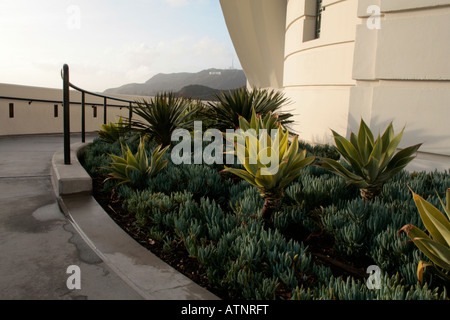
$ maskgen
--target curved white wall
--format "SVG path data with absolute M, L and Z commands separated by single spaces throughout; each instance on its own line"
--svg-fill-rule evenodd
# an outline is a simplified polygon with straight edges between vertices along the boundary
M 316 0 L 289 0 L 287 4 L 287 15 L 285 37 L 284 92 L 294 103 L 291 107 L 295 116 L 295 129 L 303 140 L 315 143 L 330 143 L 332 137 L 330 128 L 345 135 L 347 131 L 350 90 L 356 83 L 352 78 L 352 71 L 356 25 L 359 20 L 357 16 L 357 0 L 337 1 L 323 1 L 323 7 L 321 33 L 319 39 L 314 39 L 316 4 Z
M 250 85 L 259 88 L 283 88 L 284 50 L 284 25 L 286 18 L 286 0 L 279 0 L 275 1 L 271 0 L 220 0 L 226 23 L 241 64 Z
M 361 118 L 365 119 L 374 131 L 384 130 L 389 122 L 393 121 L 395 129 L 399 131 L 407 125 L 401 147 L 423 142 L 416 164 L 417 169 L 450 169 L 450 71 L 450 0 L 323 0 L 322 24 L 320 38 L 314 39 L 316 0 L 221 0 L 229 31 L 251 86 L 282 88 L 286 96 L 293 102 L 288 108 L 295 116 L 295 129 L 303 140 L 314 143 L 332 143 L 331 129 L 349 137 L 350 132 L 358 129 Z M 274 46 L 283 50 L 282 82 L 267 79 L 279 79 L 280 62 Z M 368 8 L 374 5 L 380 9 L 380 16 L 368 15 Z M 381 23 L 379 29 L 368 28 L 368 24 L 374 21 Z M 271 8 L 272 14 L 260 14 Z M 284 4 L 285 22 L 281 21 Z M 259 20 L 255 21 L 255 13 Z M 421 168 L 420 160 L 424 160 Z

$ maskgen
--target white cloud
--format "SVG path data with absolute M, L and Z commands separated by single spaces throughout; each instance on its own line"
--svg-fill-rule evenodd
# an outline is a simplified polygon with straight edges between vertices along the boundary
M 187 72 L 197 72 L 209 68 L 226 68 L 232 65 L 233 53 L 226 44 L 207 37 L 199 38 L 185 36 L 170 40 L 161 41 L 152 46 L 145 43 L 141 43 L 124 46 L 119 51 L 109 50 L 103 57 L 110 57 L 103 61 L 103 69 L 115 70 L 116 73 L 122 74 L 119 85 L 128 82 L 145 82 L 152 76 L 158 73 Z
M 76 85 L 91 91 L 102 91 L 108 88 L 117 87 L 129 83 L 142 83 L 159 73 L 196 72 L 210 68 L 228 68 L 232 64 L 234 52 L 228 45 L 212 38 L 206 37 L 181 36 L 177 38 L 164 40 L 155 43 L 137 42 L 106 48 L 94 56 L 90 56 L 90 60 L 81 58 L 68 61 L 71 71 L 71 80 Z M 35 73 L 42 75 L 51 71 L 57 77 L 63 61 L 46 60 L 34 65 Z M 233 59 L 236 65 L 237 58 Z
M 207 28 L 205 20 L 195 18 L 199 16 L 208 17 L 221 16 L 220 7 L 215 8 L 216 14 L 209 6 L 217 6 L 216 0 L 173 0 L 155 1 L 158 5 L 156 11 L 151 11 L 153 1 L 138 1 L 139 5 L 131 7 L 124 2 L 92 1 L 83 0 L 75 1 L 80 10 L 66 12 L 73 1 L 44 0 L 38 3 L 23 0 L 1 0 L 0 23 L 3 47 L 0 51 L 0 82 L 61 88 L 60 70 L 65 62 L 70 65 L 71 71 L 71 80 L 74 84 L 91 91 L 99 91 L 133 82 L 143 83 L 157 73 L 195 72 L 208 68 L 225 68 L 230 67 L 234 56 L 234 64 L 238 61 L 222 20 L 211 18 Z M 74 15 L 80 19 L 79 24 L 69 24 L 72 28 L 68 28 L 68 20 Z M 168 6 L 182 8 L 182 10 L 170 9 Z

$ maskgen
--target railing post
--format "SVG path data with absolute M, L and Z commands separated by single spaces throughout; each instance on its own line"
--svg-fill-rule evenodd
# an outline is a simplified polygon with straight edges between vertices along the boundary
M 82 118 L 81 123 L 82 139 L 82 143 L 85 143 L 86 141 L 86 134 L 85 117 L 85 92 L 82 92 L 82 102 L 81 100 L 82 106 L 81 114 Z
M 63 85 L 63 101 L 64 113 L 63 117 L 64 131 L 64 164 L 71 165 L 70 152 L 70 88 L 71 88 L 82 93 L 81 100 L 82 98 L 81 104 L 82 108 L 81 115 L 81 130 L 82 142 L 86 143 L 86 112 L 85 108 L 86 104 L 86 94 L 104 98 L 103 106 L 104 108 L 103 123 L 107 125 L 108 117 L 108 100 L 125 102 L 129 103 L 129 126 L 131 129 L 132 122 L 131 122 L 133 110 L 133 105 L 134 101 L 111 97 L 87 91 L 77 87 L 70 83 L 69 78 L 69 66 L 65 64 L 62 71 Z M 93 104 L 94 110 L 94 117 L 97 117 L 97 104 Z M 123 105 L 116 105 L 112 104 L 111 107 L 119 107 L 122 109 Z M 75 102 L 72 104 L 79 104 L 81 103 Z
M 104 124 L 107 124 L 107 98 L 104 98 L 104 122 L 103 120 Z
M 133 116 L 132 108 L 132 104 L 130 101 L 129 108 L 129 129 L 131 129 L 132 123 L 132 114 Z
M 64 161 L 65 165 L 71 165 L 70 152 L 70 103 L 69 72 L 69 68 L 66 63 L 63 67 L 63 117 L 64 139 Z

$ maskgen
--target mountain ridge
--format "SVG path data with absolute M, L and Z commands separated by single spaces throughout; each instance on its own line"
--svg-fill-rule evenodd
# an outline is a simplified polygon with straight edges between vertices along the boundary
M 177 93 L 190 86 L 196 85 L 211 88 L 213 92 L 217 90 L 221 91 L 235 89 L 246 85 L 247 81 L 243 70 L 237 69 L 221 69 L 211 68 L 195 73 L 184 72 L 172 73 L 159 73 L 143 83 L 129 83 L 116 88 L 111 88 L 104 91 L 105 94 L 120 94 L 131 95 L 152 96 L 161 92 L 172 92 Z

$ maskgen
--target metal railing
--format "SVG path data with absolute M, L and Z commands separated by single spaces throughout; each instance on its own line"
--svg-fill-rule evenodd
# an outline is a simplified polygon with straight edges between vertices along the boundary
M 96 96 L 104 99 L 102 105 L 104 109 L 103 119 L 103 123 L 107 125 L 107 111 L 108 107 L 118 107 L 122 108 L 127 107 L 129 108 L 129 120 L 131 124 L 133 109 L 133 105 L 137 102 L 130 100 L 108 96 L 88 91 L 80 88 L 70 83 L 69 70 L 69 66 L 65 64 L 61 72 L 61 76 L 63 80 L 63 113 L 64 147 L 64 162 L 67 166 L 71 164 L 70 153 L 70 104 L 81 104 L 81 134 L 83 144 L 86 140 L 85 110 L 86 102 L 86 95 Z M 75 103 L 70 101 L 70 88 L 75 90 L 81 92 L 81 102 Z M 111 100 L 121 102 L 128 103 L 128 106 L 122 105 L 108 104 L 108 100 Z M 89 105 L 101 105 L 99 104 L 95 104 L 89 103 Z
M 4 100 L 19 101 L 27 101 L 30 105 L 34 102 L 47 103 L 51 103 L 62 104 L 62 101 L 54 100 L 48 100 L 40 99 L 28 98 L 14 97 L 4 96 L 0 96 L 0 99 Z
M 63 105 L 63 101 L 59 100 L 40 99 L 32 98 L 15 97 L 5 96 L 0 96 L 0 100 L 4 100 L 19 101 L 28 102 L 29 106 L 30 105 L 35 102 L 42 103 L 52 103 L 60 105 Z M 85 104 L 93 107 L 96 106 L 103 106 L 103 102 L 102 104 L 93 102 L 88 102 L 90 103 L 85 103 Z M 108 106 L 113 107 L 118 107 L 122 108 L 127 106 L 122 105 L 108 104 Z M 70 101 L 71 106 L 72 105 L 82 105 L 82 102 Z

